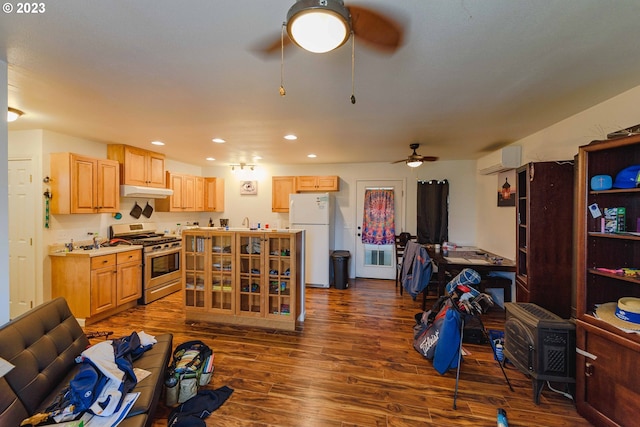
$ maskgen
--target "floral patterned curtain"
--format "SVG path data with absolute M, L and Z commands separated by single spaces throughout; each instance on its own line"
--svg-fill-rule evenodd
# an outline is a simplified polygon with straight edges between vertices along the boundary
M 365 196 L 363 222 L 362 242 L 368 244 L 383 245 L 395 243 L 395 225 L 394 202 L 394 193 L 392 189 L 366 189 Z

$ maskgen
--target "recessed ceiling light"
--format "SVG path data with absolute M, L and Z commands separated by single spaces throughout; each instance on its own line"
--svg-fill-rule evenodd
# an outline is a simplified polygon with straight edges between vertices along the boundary
M 224 143 L 227 141 L 221 138 L 214 138 L 213 137 L 212 142 L 222 144 L 220 143 Z
M 215 158 L 211 157 L 207 157 L 206 160 L 209 161 L 215 161 Z
M 309 158 L 314 158 L 318 157 L 314 154 L 310 154 L 306 156 Z
M 152 141 L 151 144 L 153 145 L 162 146 L 166 145 L 161 141 Z
M 287 134 L 289 135 L 285 135 L 284 138 L 288 140 L 297 140 L 297 136 L 293 134 Z

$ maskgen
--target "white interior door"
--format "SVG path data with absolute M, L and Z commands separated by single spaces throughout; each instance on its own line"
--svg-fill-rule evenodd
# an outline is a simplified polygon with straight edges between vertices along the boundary
M 355 259 L 356 277 L 374 278 L 381 279 L 395 279 L 396 269 L 394 251 L 394 245 L 377 245 L 363 244 L 361 234 L 363 222 L 364 212 L 365 193 L 367 189 L 390 189 L 394 191 L 394 200 L 395 222 L 396 234 L 404 228 L 404 223 L 405 219 L 404 212 L 405 202 L 404 197 L 406 184 L 404 180 L 357 180 L 357 196 L 356 214 Z
M 9 248 L 10 258 L 9 262 L 10 276 L 10 318 L 14 318 L 27 311 L 35 305 L 36 293 L 36 272 L 34 238 L 35 227 L 34 186 L 32 182 L 32 160 L 9 160 L 9 187 L 8 191 L 9 201 Z

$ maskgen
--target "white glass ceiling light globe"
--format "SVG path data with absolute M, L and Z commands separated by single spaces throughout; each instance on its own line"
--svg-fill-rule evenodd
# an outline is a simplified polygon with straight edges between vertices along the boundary
M 328 52 L 344 44 L 350 36 L 350 20 L 349 13 L 341 0 L 298 0 L 290 9 L 287 15 L 287 31 L 290 37 L 296 44 L 304 49 L 314 53 L 323 53 Z
M 311 11 L 295 17 L 290 27 L 292 35 L 297 44 L 306 50 L 315 53 L 324 53 L 332 50 L 343 44 L 346 40 L 348 35 L 348 30 L 344 20 L 332 12 L 316 11 Z
M 407 166 L 408 166 L 412 168 L 418 167 L 424 162 L 417 160 L 419 161 L 408 161 L 406 162 Z

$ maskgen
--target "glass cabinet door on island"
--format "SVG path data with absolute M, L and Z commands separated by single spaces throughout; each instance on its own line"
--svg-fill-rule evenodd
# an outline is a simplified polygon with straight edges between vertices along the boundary
M 205 287 L 207 271 L 206 266 L 206 245 L 207 237 L 202 235 L 185 235 L 183 237 L 183 252 L 184 302 L 185 306 L 194 309 L 198 308 L 203 310 L 206 308 L 205 297 Z
M 233 286 L 234 262 L 233 255 L 234 237 L 228 233 L 221 233 L 219 234 L 212 234 L 210 239 L 211 245 L 210 257 L 211 261 L 211 268 L 210 291 L 211 299 L 210 308 L 215 311 L 229 312 L 233 312 L 234 302 L 235 298 Z
M 274 236 L 267 236 L 268 263 L 269 265 L 268 278 L 269 282 L 268 289 L 268 293 L 267 312 L 268 316 L 291 316 L 291 301 L 295 296 L 295 286 L 292 286 L 291 279 L 292 275 L 291 252 L 291 247 L 292 241 L 290 237 Z M 293 272 L 295 278 L 295 268 Z
M 239 258 L 239 287 L 238 291 L 239 303 L 237 306 L 237 314 L 263 316 L 263 293 L 264 283 L 262 283 L 262 273 L 264 269 L 263 256 L 264 247 L 263 242 L 264 239 L 262 234 L 250 233 L 244 233 L 238 232 Z

